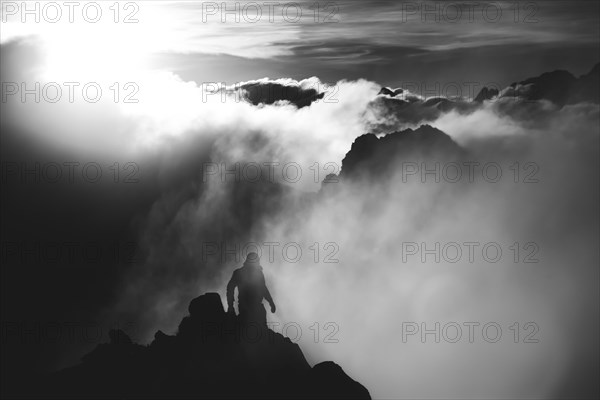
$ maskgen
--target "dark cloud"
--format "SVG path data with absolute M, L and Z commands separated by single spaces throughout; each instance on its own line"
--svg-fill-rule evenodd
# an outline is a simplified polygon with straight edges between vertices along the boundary
M 263 80 L 238 83 L 233 87 L 226 90 L 229 95 L 240 96 L 254 105 L 269 105 L 280 102 L 293 104 L 298 108 L 305 107 L 324 97 L 324 89 L 318 80 L 295 81 L 285 80 L 278 81 L 276 80 L 263 79 Z

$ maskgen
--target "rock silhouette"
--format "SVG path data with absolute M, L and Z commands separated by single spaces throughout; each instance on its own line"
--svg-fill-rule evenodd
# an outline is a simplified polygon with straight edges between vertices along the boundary
M 561 70 L 545 73 L 537 77 L 527 79 L 518 83 L 512 83 L 504 94 L 504 97 L 516 96 L 528 100 L 537 100 L 546 99 L 562 107 L 567 104 L 570 90 L 577 80 L 570 72 Z
M 451 137 L 442 131 L 429 125 L 423 125 L 416 129 L 408 129 L 391 133 L 380 138 L 373 134 L 369 133 L 356 138 L 349 151 L 342 161 L 340 180 L 351 179 L 369 178 L 374 175 L 381 176 L 394 173 L 396 164 L 400 160 L 404 162 L 420 162 L 426 160 L 433 160 L 438 161 L 459 159 L 465 152 Z
M 404 90 L 400 88 L 396 89 L 392 89 L 387 87 L 382 87 L 378 93 L 378 95 L 386 95 L 391 97 L 395 97 L 398 95 L 403 93 L 405 91 Z
M 91 352 L 83 357 L 80 364 L 60 371 L 44 378 L 39 386 L 39 394 L 48 397 L 73 398 L 132 398 L 312 398 L 371 399 L 367 389 L 344 373 L 341 367 L 332 362 L 323 362 L 311 368 L 298 345 L 282 335 L 258 324 L 241 324 L 236 314 L 224 312 L 219 293 L 207 293 L 192 300 L 189 305 L 189 316 L 183 317 L 176 335 L 168 335 L 159 330 L 150 345 L 145 346 L 133 343 L 126 333 L 120 330 L 112 330 L 109 335 L 111 342 L 99 345 Z
M 499 94 L 499 90 L 495 88 L 489 88 L 484 86 L 480 91 L 473 101 L 481 103 L 485 100 L 489 100 L 495 97 Z

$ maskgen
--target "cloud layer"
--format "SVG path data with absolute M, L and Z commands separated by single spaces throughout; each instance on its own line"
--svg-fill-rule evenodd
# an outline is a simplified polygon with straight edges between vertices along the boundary
M 521 102 L 509 99 L 444 110 L 418 99 L 419 107 L 391 108 L 377 83 L 364 80 L 337 82 L 320 100 L 301 108 L 285 100 L 259 106 L 165 72 L 150 71 L 139 79 L 140 103 L 119 105 L 109 101 L 92 104 L 9 102 L 3 109 L 3 140 L 19 131 L 43 149 L 109 162 L 127 160 L 139 162 L 145 179 L 132 196 L 143 196 L 145 206 L 123 216 L 137 239 L 142 262 L 118 273 L 114 301 L 106 301 L 100 317 L 130 320 L 138 326 L 137 340 L 149 340 L 157 328 L 172 333 L 192 297 L 206 290 L 222 292 L 227 279 L 240 260 L 222 253 L 224 247 L 240 256 L 249 242 L 261 244 L 265 273 L 279 311 L 272 319 L 283 324 L 294 320 L 303 330 L 301 343 L 312 363 L 332 358 L 363 383 L 376 398 L 437 398 L 460 397 L 544 397 L 588 394 L 596 388 L 572 385 L 579 378 L 597 375 L 598 363 L 589 356 L 598 353 L 598 172 L 598 104 L 580 103 L 562 107 L 545 100 Z M 420 125 L 424 121 L 446 133 L 465 151 L 455 162 L 474 163 L 474 179 L 452 182 L 445 175 L 436 183 L 436 164 L 443 172 L 448 159 L 408 151 L 390 162 L 388 173 L 330 183 L 326 190 L 318 191 L 326 174 L 339 174 L 342 162 L 356 138 L 369 131 L 382 134 Z M 403 338 L 406 322 L 433 328 L 438 322 L 443 326 L 449 323 L 497 323 L 502 329 L 501 341 L 489 344 L 477 329 L 474 344 L 464 337 L 456 343 L 435 343 L 434 335 Z M 424 255 L 422 250 L 434 248 L 457 242 L 464 255 L 457 263 Z M 538 343 L 522 343 L 528 321 L 536 324 Z M 502 249 L 502 257 L 494 263 L 482 249 L 489 242 Z M 292 242 L 303 252 L 298 262 L 291 262 L 283 247 Z M 335 322 L 337 343 L 324 342 L 326 322 Z M 252 163 L 260 168 L 260 179 L 254 181 L 242 172 Z M 467 243 L 478 242 L 473 263 L 466 259 Z M 296 164 L 303 174 L 295 183 L 296 175 L 283 167 Z M 272 262 L 268 262 L 266 242 L 275 242 Z M 407 255 L 408 245 L 422 246 L 417 254 Z M 106 214 L 116 214 L 121 204 L 116 200 Z M 317 344 L 310 328 L 319 321 Z M 518 321 L 519 344 L 510 328 Z M 18 80 L 3 70 L 2 81 Z M 291 80 L 284 84 L 300 88 L 303 83 Z M 415 164 L 419 172 L 406 174 Z M 539 262 L 524 263 L 531 256 Z

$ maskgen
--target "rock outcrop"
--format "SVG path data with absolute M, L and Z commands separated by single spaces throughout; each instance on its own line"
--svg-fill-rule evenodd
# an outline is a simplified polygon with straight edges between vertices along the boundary
M 356 138 L 350 150 L 342 161 L 340 180 L 369 178 L 375 175 L 379 177 L 395 173 L 398 162 L 410 162 L 419 163 L 426 160 L 442 161 L 459 159 L 465 152 L 452 138 L 440 130 L 428 125 L 423 125 L 415 130 L 411 129 L 395 132 L 379 137 L 373 134 L 366 134 Z
M 176 335 L 168 335 L 159 330 L 151 344 L 145 346 L 133 343 L 126 333 L 120 330 L 112 330 L 109 335 L 111 342 L 99 345 L 90 353 L 84 356 L 80 364 L 47 376 L 40 387 L 40 393 L 49 397 L 72 398 L 157 398 L 298 398 L 371 399 L 367 389 L 344 373 L 341 367 L 332 362 L 323 362 L 311 368 L 298 345 L 282 335 L 257 324 L 242 325 L 236 315 L 224 312 L 220 296 L 216 293 L 207 293 L 192 300 L 189 306 L 189 315 L 182 320 Z

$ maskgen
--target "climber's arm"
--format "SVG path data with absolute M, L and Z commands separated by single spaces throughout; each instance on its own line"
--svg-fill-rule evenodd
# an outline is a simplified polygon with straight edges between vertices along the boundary
M 271 312 L 274 313 L 276 309 L 276 307 L 271 295 L 268 289 L 265 284 L 265 292 L 264 296 L 267 301 L 270 305 L 271 309 Z

